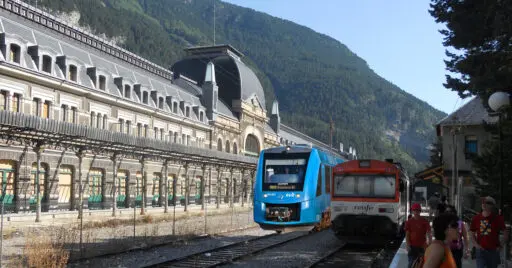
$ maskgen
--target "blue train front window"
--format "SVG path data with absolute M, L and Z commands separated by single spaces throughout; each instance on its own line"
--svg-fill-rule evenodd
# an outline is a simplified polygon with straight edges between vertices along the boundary
M 380 198 L 394 198 L 396 189 L 396 180 L 395 175 L 388 174 L 370 175 L 351 175 L 335 176 L 334 181 L 334 196 L 339 197 L 357 197 Z
M 265 157 L 264 167 L 263 190 L 266 191 L 301 191 L 303 188 L 307 162 L 307 157 L 303 154 L 287 154 L 284 160 L 282 156 L 277 157 L 273 156 Z

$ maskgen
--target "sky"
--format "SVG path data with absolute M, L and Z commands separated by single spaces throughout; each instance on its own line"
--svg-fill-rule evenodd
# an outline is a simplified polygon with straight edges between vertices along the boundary
M 435 108 L 449 114 L 467 102 L 469 98 L 463 100 L 458 97 L 457 93 L 444 88 L 445 76 L 448 72 L 444 69 L 445 49 L 442 44 L 443 36 L 437 31 L 443 27 L 435 22 L 428 12 L 430 0 L 395 0 L 389 1 L 375 0 L 224 0 L 223 1 L 259 11 L 306 26 L 318 32 L 328 35 L 346 45 L 352 51 L 365 60 L 371 68 L 378 74 L 407 92 L 428 103 Z

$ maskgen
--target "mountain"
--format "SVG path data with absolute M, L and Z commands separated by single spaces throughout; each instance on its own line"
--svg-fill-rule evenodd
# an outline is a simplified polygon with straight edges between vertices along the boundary
M 271 105 L 273 99 L 277 98 L 280 104 L 283 123 L 327 143 L 329 139 L 329 122 L 331 115 L 335 125 L 334 146 L 342 142 L 357 149 L 358 155 L 367 158 L 393 158 L 400 161 L 410 171 L 418 171 L 426 166 L 429 158 L 427 146 L 435 140 L 433 124 L 445 115 L 376 74 L 365 61 L 356 55 L 340 42 L 328 36 L 316 32 L 306 27 L 253 10 L 215 0 L 216 26 L 215 44 L 231 44 L 247 56 L 243 60 L 255 70 L 265 90 L 267 105 Z M 213 1 L 197 0 L 40 0 L 38 4 L 51 13 L 107 39 L 162 66 L 169 67 L 184 55 L 183 47 L 213 44 Z

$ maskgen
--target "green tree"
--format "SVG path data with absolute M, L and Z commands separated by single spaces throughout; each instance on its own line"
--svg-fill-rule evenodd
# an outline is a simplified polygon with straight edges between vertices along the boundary
M 445 88 L 458 92 L 462 98 L 478 94 L 487 104 L 488 96 L 497 91 L 512 91 L 512 67 L 511 63 L 512 57 L 512 1 L 492 0 L 483 1 L 477 0 L 432 0 L 430 13 L 438 23 L 443 23 L 447 28 L 440 31 L 445 37 L 443 45 L 456 51 L 446 51 L 449 60 L 445 61 L 447 70 L 454 73 L 446 76 Z M 499 139 L 493 139 L 483 146 L 484 150 L 481 154 L 473 159 L 473 166 L 477 177 L 482 180 L 477 180 L 478 190 L 481 195 L 496 195 L 500 187 L 499 154 Z M 505 175 L 505 192 L 511 190 L 507 179 L 512 177 L 512 156 L 512 138 L 511 108 L 503 113 L 507 115 L 502 123 L 503 133 L 503 160 Z M 487 129 L 497 135 L 497 125 L 490 125 Z M 505 195 L 505 201 L 512 201 L 511 195 Z
M 447 28 L 440 31 L 444 36 L 444 46 L 452 48 L 456 51 L 446 51 L 449 60 L 445 61 L 447 69 L 454 75 L 446 75 L 446 82 L 445 87 L 457 92 L 462 98 L 473 95 L 480 95 L 485 99 L 494 92 L 500 90 L 510 90 L 512 86 L 512 81 L 510 77 L 512 73 L 512 67 L 510 63 L 512 59 L 512 15 L 512 1 L 494 0 L 483 1 L 477 0 L 432 0 L 430 13 L 438 23 L 443 23 Z

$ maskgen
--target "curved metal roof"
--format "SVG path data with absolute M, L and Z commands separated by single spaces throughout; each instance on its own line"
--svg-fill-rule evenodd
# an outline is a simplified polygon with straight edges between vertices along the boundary
M 220 83 L 219 78 L 220 73 L 230 73 L 230 77 L 238 77 L 237 85 L 240 91 L 240 98 L 243 100 L 248 100 L 254 95 L 256 95 L 263 108 L 265 108 L 265 97 L 263 87 L 254 71 L 243 62 L 226 55 L 219 55 L 212 57 L 205 56 L 203 57 L 197 57 L 197 56 L 186 58 L 175 63 L 172 67 L 172 69 L 175 75 L 182 74 L 193 79 L 201 84 L 204 83 L 206 71 L 206 65 L 211 61 L 215 64 L 216 68 L 215 69 L 217 79 L 217 83 Z M 219 67 L 228 65 L 225 64 L 233 64 L 239 74 Z M 224 90 L 230 90 L 228 89 L 219 88 L 219 91 Z
M 241 99 L 245 100 L 249 99 L 255 93 L 264 109 L 266 108 L 264 91 L 262 86 L 258 78 L 252 69 L 246 65 L 242 62 L 234 59 L 232 59 L 237 66 L 240 75 L 241 87 Z

